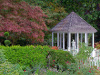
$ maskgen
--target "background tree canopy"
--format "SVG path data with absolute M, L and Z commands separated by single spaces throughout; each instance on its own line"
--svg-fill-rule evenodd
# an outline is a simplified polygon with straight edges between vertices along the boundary
M 46 24 L 48 28 L 49 29 L 50 29 L 54 26 L 59 22 L 71 12 L 73 11 L 83 18 L 85 20 L 91 25 L 95 28 L 96 28 L 98 32 L 96 34 L 95 39 L 96 37 L 95 41 L 99 41 L 100 40 L 99 36 L 100 37 L 99 33 L 100 35 L 100 0 L 24 0 L 27 2 L 32 5 L 37 5 L 41 7 L 48 16 L 47 21 L 46 19 Z M 47 39 L 49 38 L 50 40 L 51 36 L 52 35 L 47 35 L 46 34 L 45 39 L 47 38 Z M 51 33 L 49 32 L 45 33 L 47 34 Z
M 100 35 L 100 0 L 13 0 L 13 1 L 18 3 L 19 2 L 24 1 L 28 3 L 29 5 L 34 6 L 38 6 L 43 10 L 43 14 L 44 12 L 48 17 L 45 19 L 44 20 L 48 29 L 48 30 L 52 28 L 53 27 L 58 23 L 64 18 L 71 12 L 74 11 L 76 13 L 90 24 L 97 29 L 98 33 L 97 31 L 95 38 L 96 37 L 95 41 L 99 41 L 100 40 L 99 36 L 100 37 L 99 33 Z M 45 41 L 50 40 L 51 42 L 51 33 L 48 31 L 44 31 L 45 33 L 44 41 L 45 39 Z

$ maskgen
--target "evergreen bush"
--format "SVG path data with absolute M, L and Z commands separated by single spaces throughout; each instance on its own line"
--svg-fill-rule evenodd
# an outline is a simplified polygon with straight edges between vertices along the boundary
M 9 32 L 5 32 L 4 35 L 4 36 L 8 37 L 9 36 Z
M 7 59 L 5 59 L 4 50 L 2 49 L 0 49 L 0 75 L 24 75 L 24 74 L 28 75 L 28 73 L 24 73 L 23 69 L 22 68 L 19 64 L 11 64 L 10 61 L 9 63 Z
M 18 63 L 19 64 L 22 66 L 24 65 L 24 66 L 32 68 L 37 65 L 38 66 L 47 68 L 47 66 L 49 62 L 49 59 L 51 64 L 48 65 L 50 65 L 54 63 L 51 61 L 55 60 L 56 64 L 63 65 L 64 67 L 62 68 L 65 68 L 66 63 L 68 60 L 71 64 L 71 62 L 75 62 L 73 58 L 69 53 L 69 52 L 64 51 L 60 50 L 54 50 L 47 46 L 39 46 L 41 45 L 37 46 L 32 46 L 33 45 L 29 46 L 12 46 L 8 47 L 10 46 L 4 47 L 6 46 L 0 46 L 1 49 L 2 47 L 5 51 L 5 55 L 9 62 L 13 63 L 14 64 Z M 50 56 L 50 60 L 48 57 L 50 53 L 51 58 Z
M 59 69 L 61 65 L 61 68 L 66 69 L 67 68 L 67 64 L 68 65 L 71 63 L 75 63 L 75 59 L 74 61 L 73 57 L 69 52 L 60 50 L 53 50 L 49 51 L 51 59 L 50 58 L 50 63 L 51 67 L 55 67 L 56 65 L 57 69 Z
M 5 40 L 4 42 L 6 46 L 9 46 L 11 44 L 10 40 Z

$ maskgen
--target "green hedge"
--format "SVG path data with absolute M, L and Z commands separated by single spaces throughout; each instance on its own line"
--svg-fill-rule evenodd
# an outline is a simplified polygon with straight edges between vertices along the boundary
M 23 74 L 27 75 L 29 74 L 23 71 L 21 66 L 18 64 L 11 64 L 10 61 L 9 63 L 7 59 L 5 59 L 4 50 L 2 49 L 0 49 L 0 75 L 25 75 Z
M 13 46 L 9 47 L 1 46 L 0 48 L 3 48 L 5 51 L 6 58 L 12 63 L 15 63 L 13 64 L 17 63 L 21 65 L 25 65 L 31 67 L 35 66 L 36 65 L 46 66 L 47 61 L 46 58 L 46 57 L 48 53 L 46 51 L 50 49 L 48 46 L 43 46 L 45 47 L 39 46 L 35 47 L 31 46 L 22 46 L 24 47 L 20 46 Z
M 39 46 L 41 45 L 37 46 L 31 46 L 33 45 L 29 46 L 12 46 L 8 47 L 10 46 L 4 47 L 6 46 L 0 46 L 1 49 L 2 47 L 5 51 L 5 55 L 8 60 L 9 61 L 14 64 L 18 63 L 19 64 L 23 66 L 23 65 L 33 68 L 34 66 L 47 67 L 48 62 L 48 58 L 47 58 L 50 53 L 51 56 L 50 61 L 51 61 L 55 60 L 56 62 L 57 63 L 58 63 L 64 66 L 65 65 L 67 61 L 73 62 L 74 60 L 70 54 L 68 54 L 70 53 L 65 51 L 59 50 L 52 50 L 50 47 L 46 46 Z

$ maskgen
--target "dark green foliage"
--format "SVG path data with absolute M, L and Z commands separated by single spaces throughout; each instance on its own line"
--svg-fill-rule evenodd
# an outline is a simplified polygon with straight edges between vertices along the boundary
M 0 37 L 0 44 L 3 44 L 4 46 L 4 40 L 6 40 L 6 38 L 4 37 Z
M 50 62 L 52 67 L 56 66 L 60 67 L 57 65 L 61 65 L 63 69 L 67 68 L 67 62 L 71 63 L 75 63 L 75 59 L 74 61 L 73 57 L 69 52 L 60 50 L 53 50 L 49 52 L 51 57 Z
M 9 46 L 11 44 L 10 40 L 5 40 L 4 42 L 6 46 Z
M 30 42 L 24 38 L 22 38 L 16 41 L 18 42 L 15 44 L 22 46 L 26 46 L 24 45 L 30 44 Z
M 4 36 L 8 37 L 9 36 L 9 32 L 5 32 L 4 35 Z

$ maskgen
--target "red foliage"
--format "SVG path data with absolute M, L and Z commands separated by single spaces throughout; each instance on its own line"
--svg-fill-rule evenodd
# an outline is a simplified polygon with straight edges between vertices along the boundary
M 54 46 L 50 49 L 58 50 L 58 47 Z
M 47 28 L 45 24 L 44 17 L 47 17 L 43 12 L 40 7 L 36 7 L 38 6 L 34 7 L 34 8 L 29 5 L 27 5 L 29 4 L 23 1 L 19 2 L 15 2 L 15 0 L 1 0 L 0 3 L 0 36 L 3 36 L 3 33 L 7 31 L 8 32 L 14 36 L 11 36 L 11 39 L 18 39 L 20 37 L 25 37 L 23 38 L 31 39 L 32 42 L 39 41 L 39 42 L 43 42 L 44 38 L 44 35 L 43 31 L 47 31 Z
M 96 43 L 94 45 L 95 48 L 100 49 L 100 41 Z

